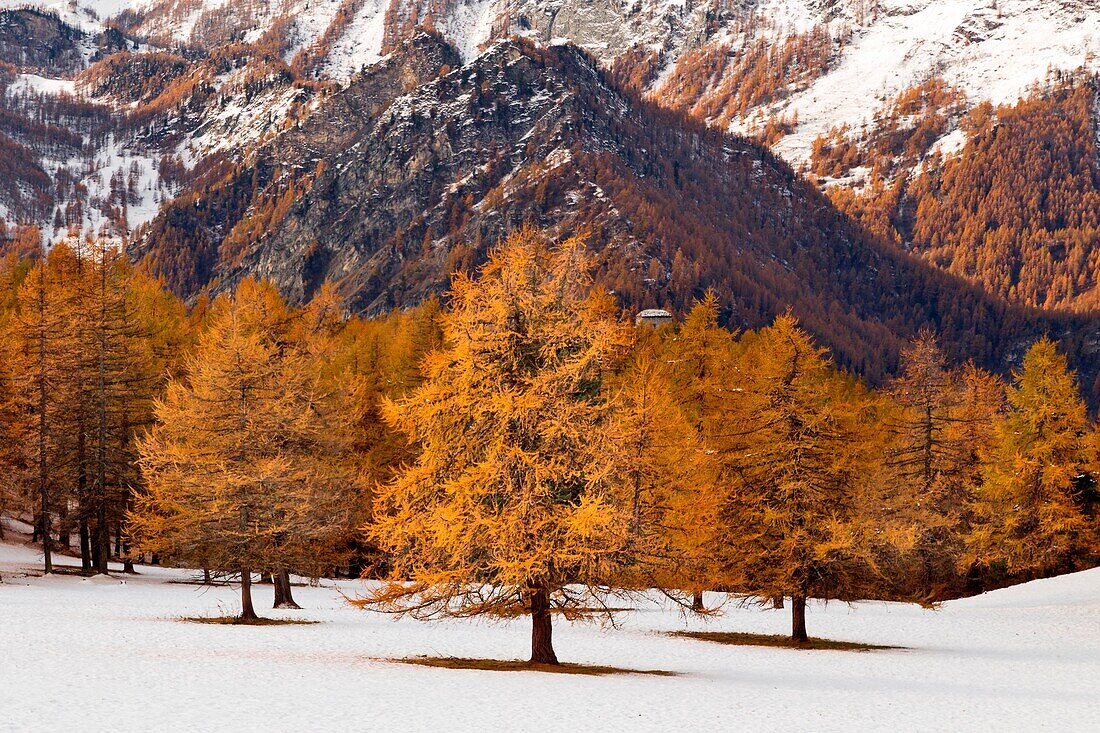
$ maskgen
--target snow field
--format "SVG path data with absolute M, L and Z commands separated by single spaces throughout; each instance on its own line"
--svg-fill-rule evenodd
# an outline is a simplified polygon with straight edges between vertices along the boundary
M 874 652 L 811 651 L 727 646 L 664 636 L 663 631 L 690 629 L 785 633 L 789 612 L 730 606 L 715 620 L 690 618 L 655 602 L 619 616 L 617 629 L 555 619 L 555 646 L 562 661 L 676 672 L 674 677 L 619 675 L 605 677 L 439 669 L 391 663 L 385 660 L 420 655 L 521 659 L 529 649 L 529 621 L 458 620 L 426 624 L 351 608 L 341 594 L 354 595 L 364 587 L 355 581 L 294 589 L 303 611 L 270 611 L 271 586 L 256 587 L 256 602 L 263 615 L 318 620 L 316 625 L 241 627 L 184 623 L 180 616 L 235 614 L 239 589 L 170 583 L 193 576 L 187 571 L 145 568 L 134 578 L 16 577 L 15 573 L 36 566 L 38 553 L 22 545 L 0 544 L 0 641 L 6 653 L 0 671 L 0 730 L 235 731 L 309 730 L 498 731 L 613 731 L 732 730 L 765 727 L 772 730 L 909 730 L 1100 731 L 1100 710 L 1094 689 L 1100 666 L 1100 569 L 952 602 L 935 612 L 897 603 L 813 604 L 808 619 L 811 635 L 908 647 Z
M 856 32 L 836 66 L 804 91 L 786 100 L 778 111 L 798 114 L 798 130 L 775 145 L 773 150 L 796 166 L 808 160 L 813 140 L 833 127 L 847 123 L 855 128 L 870 120 L 889 99 L 937 74 L 966 90 L 971 105 L 987 99 L 994 104 L 1014 103 L 1032 83 L 1042 80 L 1049 69 L 1073 70 L 1082 66 L 1098 70 L 1097 53 L 1100 49 L 1100 5 L 1080 2 L 1071 13 L 1069 4 L 1039 0 L 881 0 L 881 13 Z M 778 20 L 789 16 L 789 27 L 800 28 L 807 13 L 806 0 L 783 0 L 790 5 L 770 5 L 768 17 Z M 831 23 L 838 29 L 846 20 Z

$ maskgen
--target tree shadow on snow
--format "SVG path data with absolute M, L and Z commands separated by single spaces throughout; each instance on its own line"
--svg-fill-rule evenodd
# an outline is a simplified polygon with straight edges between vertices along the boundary
M 679 676 L 678 673 L 659 670 L 643 670 L 579 664 L 541 664 L 520 660 L 479 659 L 446 657 L 414 657 L 384 660 L 393 663 L 407 664 L 448 669 L 512 672 L 541 672 L 559 674 L 594 676 L 627 675 L 640 675 L 670 677 Z
M 804 642 L 797 641 L 788 636 L 732 632 L 679 631 L 670 633 L 671 636 L 730 645 L 757 646 L 812 650 L 868 651 L 881 650 L 900 650 L 906 647 L 880 645 L 858 642 L 839 641 L 812 637 Z

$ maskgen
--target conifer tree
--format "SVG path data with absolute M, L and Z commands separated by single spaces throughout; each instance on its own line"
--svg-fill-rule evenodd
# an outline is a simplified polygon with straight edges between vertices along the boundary
M 633 507 L 620 479 L 621 457 L 610 428 L 612 404 L 604 381 L 629 340 L 629 331 L 612 316 L 613 307 L 606 296 L 589 295 L 589 267 L 578 240 L 552 247 L 531 230 L 515 234 L 475 278 L 459 274 L 453 279 L 451 310 L 442 317 L 444 346 L 426 359 L 426 381 L 405 399 L 386 404 L 387 419 L 419 447 L 419 456 L 395 480 L 380 487 L 370 538 L 380 546 L 390 564 L 389 581 L 359 603 L 421 618 L 527 611 L 532 617 L 531 663 L 556 664 L 550 613 L 555 606 L 567 614 L 584 612 L 623 563 L 633 544 Z
M 63 289 L 70 273 L 71 253 L 62 245 L 55 247 L 50 257 L 39 260 L 18 287 L 16 309 L 9 322 L 11 390 L 16 402 L 15 409 L 31 417 L 29 439 L 31 471 L 19 477 L 25 479 L 26 493 L 33 497 L 34 535 L 43 542 L 43 567 L 46 574 L 53 571 L 53 513 L 63 507 L 68 500 L 63 489 L 73 466 L 66 456 L 65 430 L 75 390 L 72 329 L 63 298 Z
M 718 485 L 719 475 L 713 468 L 713 436 L 724 429 L 724 420 L 733 394 L 728 391 L 732 377 L 734 345 L 732 334 L 719 325 L 719 303 L 714 291 L 708 291 L 701 300 L 696 302 L 681 325 L 671 333 L 665 345 L 666 358 L 671 366 L 671 379 L 686 422 L 685 434 L 694 447 L 695 475 L 692 479 L 687 501 L 672 516 L 683 529 L 678 535 L 683 553 L 679 567 L 693 594 L 692 608 L 698 612 L 704 611 L 702 591 L 713 581 L 713 568 L 708 567 L 709 554 L 703 549 L 708 541 L 705 535 L 714 528 L 712 512 L 716 498 L 720 493 Z
M 981 482 L 983 469 L 988 464 L 997 441 L 997 426 L 1006 409 L 1006 384 L 1000 376 L 984 371 L 971 363 L 964 366 L 960 374 L 960 393 L 956 411 L 956 417 L 951 430 L 951 437 L 961 448 L 959 472 L 962 480 L 966 484 L 968 501 L 973 498 L 973 491 Z M 964 529 L 968 520 L 969 507 L 964 507 Z
M 636 342 L 630 366 L 620 375 L 615 399 L 612 437 L 625 462 L 618 479 L 631 515 L 626 561 L 617 585 L 640 588 L 683 588 L 686 579 L 689 590 L 696 594 L 705 564 L 704 529 L 713 525 L 715 505 L 713 499 L 714 463 L 679 401 L 669 368 L 656 349 Z
M 959 423 L 967 418 L 962 413 L 962 386 L 957 375 L 947 367 L 946 360 L 931 331 L 923 331 L 902 353 L 901 373 L 890 386 L 888 393 L 896 408 L 888 425 L 891 443 L 887 455 L 885 479 L 891 491 L 889 498 L 898 521 L 910 524 L 917 534 L 913 555 L 919 566 L 918 591 L 927 598 L 940 594 L 957 579 L 957 563 L 962 550 L 963 516 L 971 487 L 965 480 L 966 446 Z
M 182 304 L 155 283 L 136 273 L 115 248 L 77 239 L 55 245 L 39 266 L 19 283 L 7 331 L 12 346 L 11 373 L 21 411 L 38 416 L 38 455 L 47 457 L 45 464 L 39 461 L 38 485 L 47 487 L 47 522 L 56 513 L 59 544 L 67 546 L 73 522 L 78 526 L 83 570 L 105 572 L 110 551 L 109 532 L 114 527 L 117 539 L 131 487 L 136 483 L 134 435 L 151 421 L 152 400 L 161 388 L 168 365 L 173 362 L 181 346 Z
M 792 600 L 792 639 L 807 641 L 805 610 L 808 597 L 844 598 L 856 593 L 854 584 L 874 561 L 872 535 L 859 511 L 860 481 L 874 457 L 866 449 L 869 426 L 862 418 L 864 397 L 852 382 L 833 372 L 823 350 L 815 346 L 791 316 L 784 316 L 752 338 L 740 362 L 742 402 L 729 419 L 723 451 L 724 477 L 729 484 L 719 513 L 719 528 L 711 548 L 719 560 L 724 583 L 739 592 L 766 599 L 789 595 Z
M 19 285 L 30 269 L 30 262 L 10 255 L 0 260 L 0 354 L 7 356 L 0 364 L 0 515 L 24 511 L 28 508 L 26 493 L 27 477 L 32 468 L 29 447 L 32 441 L 33 426 L 24 400 L 18 392 L 21 382 L 17 374 L 22 362 L 18 353 L 18 339 L 14 330 L 17 314 Z M 0 539 L 3 539 L 3 525 L 0 521 Z
M 1074 374 L 1052 340 L 1042 339 L 1030 348 L 1008 394 L 1009 412 L 997 425 L 997 442 L 972 505 L 976 523 L 969 537 L 966 561 L 985 568 L 1000 567 L 1011 576 L 1034 577 L 1072 569 L 1082 554 L 1096 548 L 1096 527 L 1084 510 L 1081 497 L 1096 456 L 1084 405 Z
M 25 493 L 28 475 L 32 469 L 29 447 L 33 440 L 33 425 L 22 401 L 17 393 L 17 379 L 12 371 L 17 359 L 9 358 L 6 364 L 0 367 L 0 519 L 4 514 L 18 512 L 28 508 Z M 12 356 L 15 352 L 15 344 L 6 329 L 7 325 L 5 315 L 0 314 L 0 352 Z M 3 525 L 0 521 L 0 539 L 3 539 Z
M 251 573 L 280 573 L 288 568 L 322 571 L 341 560 L 342 544 L 357 519 L 355 481 L 346 461 L 346 429 L 329 393 L 320 385 L 318 360 L 299 344 L 287 340 L 294 318 L 272 287 L 245 280 L 238 288 L 235 297 L 219 299 L 208 327 L 186 367 L 187 381 L 173 380 L 156 408 L 157 424 L 140 444 L 141 466 L 146 486 L 136 499 L 130 522 L 138 549 L 181 562 L 220 571 L 241 573 L 242 622 L 256 619 L 251 596 Z

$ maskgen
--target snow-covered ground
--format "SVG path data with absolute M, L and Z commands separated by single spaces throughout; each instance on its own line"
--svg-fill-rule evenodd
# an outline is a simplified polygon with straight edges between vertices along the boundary
M 853 652 L 734 647 L 665 636 L 661 631 L 691 629 L 785 632 L 786 612 L 730 607 L 719 619 L 704 621 L 654 606 L 620 616 L 618 629 L 556 621 L 555 645 L 563 661 L 676 672 L 674 677 L 622 675 L 604 677 L 439 669 L 391 663 L 384 660 L 418 655 L 517 658 L 527 653 L 528 622 L 453 621 L 425 624 L 353 609 L 343 599 L 362 587 L 352 582 L 294 589 L 303 611 L 266 611 L 267 616 L 316 619 L 316 625 L 241 627 L 184 623 L 178 617 L 234 613 L 237 589 L 172 583 L 190 577 L 187 572 L 144 567 L 132 578 L 28 577 L 40 557 L 32 547 L 0 543 L 0 730 L 231 731 L 333 730 L 538 731 L 916 730 L 1100 731 L 1100 706 L 1095 688 L 1100 672 L 1100 569 L 950 603 L 935 612 L 908 605 L 877 603 L 813 605 L 808 616 L 813 635 L 908 647 L 893 651 Z M 269 606 L 271 587 L 258 587 L 257 606 Z

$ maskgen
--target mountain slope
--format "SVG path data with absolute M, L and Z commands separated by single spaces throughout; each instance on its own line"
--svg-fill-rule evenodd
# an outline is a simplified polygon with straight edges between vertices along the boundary
M 110 28 L 88 31 L 68 24 L 55 14 L 32 8 L 0 10 L 0 61 L 24 70 L 37 72 L 56 77 L 70 75 L 98 59 L 117 51 L 137 48 L 138 44 L 129 40 L 116 29 Z
M 892 369 L 901 342 L 923 325 L 935 324 L 958 358 L 972 357 L 1000 367 L 1040 333 L 1053 328 L 1062 336 L 1075 322 L 1049 320 L 1010 308 L 878 241 L 836 211 L 818 191 L 765 149 L 699 126 L 617 90 L 589 57 L 570 45 L 548 48 L 502 42 L 468 65 L 445 74 L 357 117 L 344 113 L 346 97 L 380 84 L 373 71 L 321 103 L 296 133 L 257 153 L 254 177 L 243 170 L 174 203 L 148 229 L 134 251 L 156 272 L 171 277 L 176 260 L 207 262 L 206 276 L 215 292 L 246 276 L 270 277 L 292 299 L 305 299 L 326 279 L 331 279 L 352 309 L 376 313 L 443 291 L 453 269 L 476 265 L 499 236 L 527 222 L 561 233 L 584 232 L 601 263 L 600 281 L 632 309 L 661 303 L 681 310 L 710 286 L 727 306 L 726 320 L 735 326 L 759 326 L 789 307 L 849 365 L 874 379 Z M 390 58 L 389 65 L 434 54 L 441 71 L 449 58 L 441 42 L 425 35 Z M 196 229 L 207 233 L 201 244 L 175 258 L 171 244 Z M 330 145 L 313 145 L 334 118 L 353 121 Z M 207 281 L 195 275 L 174 285 L 192 295 Z
M 246 275 L 272 276 L 292 298 L 306 299 L 327 277 L 355 310 L 377 312 L 442 291 L 451 270 L 475 265 L 497 238 L 527 221 L 563 234 L 582 231 L 602 257 L 602 280 L 629 307 L 660 304 L 683 308 L 708 285 L 720 290 L 732 325 L 759 325 L 789 305 L 852 366 L 874 378 L 892 369 L 900 340 L 927 323 L 942 331 L 957 355 L 1000 367 L 1040 332 L 1063 335 L 1089 320 L 1030 312 L 1000 302 L 1064 306 L 1061 294 L 1088 288 L 1095 241 L 1082 224 L 1063 254 L 1057 220 L 1033 238 L 1025 225 L 1004 227 L 1033 199 L 1022 196 L 996 220 L 961 207 L 989 186 L 982 176 L 947 175 L 959 151 L 979 143 L 967 118 L 983 109 L 981 99 L 1009 96 L 1032 81 L 1042 65 L 1094 64 L 1088 27 L 1099 11 L 1096 0 L 1007 0 L 989 9 L 979 0 L 704 0 L 244 0 L 147 0 L 43 2 L 80 38 L 106 37 L 120 27 L 141 44 L 97 60 L 95 53 L 71 54 L 44 79 L 26 64 L 6 73 L 3 100 L 7 182 L 0 184 L 0 212 L 9 223 L 39 225 L 47 242 L 94 231 L 128 243 L 134 253 L 182 294 L 222 290 Z M 752 132 L 795 165 L 838 166 L 815 181 L 877 234 L 854 225 L 786 164 L 760 148 L 724 133 Z M 1025 292 L 979 249 L 999 227 L 992 253 L 1015 252 L 1030 271 Z M 870 164 L 842 157 L 863 138 L 885 141 Z M 897 112 L 942 93 L 952 102 L 934 114 Z M 973 286 L 932 272 L 906 249 L 973 281 Z M 933 213 L 937 237 L 921 237 L 921 211 Z M 1053 179 L 1038 191 L 1039 199 L 1077 184 Z M 490 42 L 514 33 L 548 47 Z M 1028 28 L 1051 31 L 1045 43 L 1020 40 Z M 1091 324 L 1075 334 L 1077 350 L 1090 347 Z M 905 187 L 919 170 L 928 170 L 927 186 Z M 572 38 L 592 56 L 562 46 Z
M 616 0 L 235 0 L 70 0 L 33 0 L 32 4 L 55 13 L 85 36 L 82 52 L 55 66 L 53 73 L 70 76 L 102 53 L 89 50 L 89 39 L 124 32 L 196 64 L 191 77 L 231 49 L 244 47 L 283 66 L 284 83 L 267 84 L 265 95 L 192 94 L 188 115 L 198 122 L 172 130 L 174 146 L 152 146 L 116 135 L 113 148 L 128 148 L 139 159 L 147 153 L 177 155 L 192 166 L 212 152 L 225 151 L 238 158 L 263 137 L 260 128 L 281 126 L 289 110 L 314 98 L 288 87 L 306 80 L 344 84 L 425 28 L 433 29 L 455 47 L 466 63 L 494 40 L 516 34 L 548 45 L 570 41 L 591 52 L 618 82 L 667 107 L 693 116 L 713 127 L 758 137 L 799 170 L 810 167 L 838 201 L 857 195 L 844 209 L 857 214 L 873 209 L 872 228 L 932 261 L 1020 304 L 1085 309 L 1097 303 L 1085 278 L 1055 258 L 1025 284 L 992 268 L 959 264 L 986 257 L 970 247 L 945 258 L 943 245 L 907 224 L 904 193 L 894 203 L 877 192 L 905 185 L 922 167 L 959 154 L 967 142 L 966 114 L 987 104 L 1011 103 L 1051 70 L 1098 69 L 1100 0 Z M 919 146 L 876 156 L 874 164 L 853 163 L 836 175 L 822 174 L 833 166 L 817 154 L 834 143 L 841 149 L 865 136 L 920 136 Z M 1009 238 L 998 250 L 1002 269 L 1014 267 L 1006 253 L 1017 252 L 1022 262 L 1044 260 L 1048 241 L 1039 241 L 1027 227 L 1008 229 L 1001 225 L 966 239 Z M 935 82 L 955 95 L 951 112 L 930 126 L 922 115 L 894 115 L 897 100 L 918 94 Z M 122 232 L 148 219 L 115 207 L 118 213 L 61 217 Z M 37 219 L 51 240 L 65 235 L 55 216 Z M 1092 262 L 1097 243 L 1087 236 L 1079 262 Z M 85 157 L 112 165 L 113 151 L 89 150 Z M 217 74 L 202 79 L 209 87 L 234 86 Z M 1038 191 L 1040 202 L 1056 195 L 1057 182 Z M 145 188 L 171 190 L 175 182 L 145 182 Z M 1004 218 L 1022 222 L 1029 215 L 1019 207 Z M 47 161 L 39 165 L 54 185 L 59 179 Z M 956 241 L 962 230 L 944 229 L 938 235 Z M 126 95 L 95 98 L 113 106 Z M 218 112 L 203 109 L 212 98 L 222 107 Z M 163 115 L 163 127 L 181 127 Z M 10 211 L 30 211 L 17 202 Z M 82 211 L 98 208 L 90 199 Z M 156 167 L 142 164 L 154 178 Z

